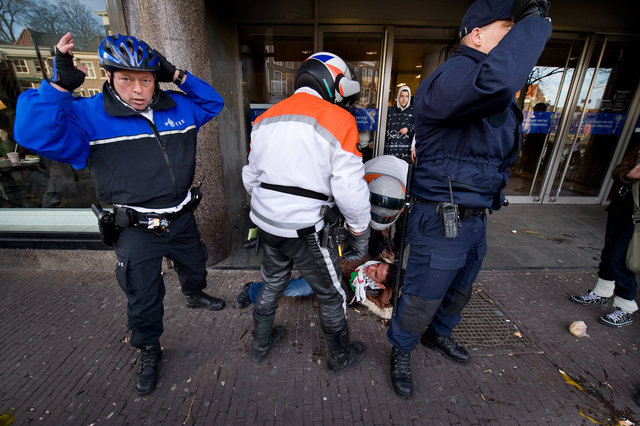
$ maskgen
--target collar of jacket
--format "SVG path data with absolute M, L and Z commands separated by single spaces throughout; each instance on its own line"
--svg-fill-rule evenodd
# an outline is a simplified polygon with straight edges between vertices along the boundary
M 457 53 L 473 59 L 477 62 L 481 62 L 485 60 L 488 56 L 488 55 L 478 50 L 473 48 L 466 45 L 460 44 L 460 45 Z
M 103 85 L 103 100 L 105 111 L 111 116 L 131 116 L 139 114 L 138 112 L 123 103 L 117 96 L 112 86 L 107 81 Z M 175 101 L 167 93 L 157 88 L 154 97 L 149 106 L 152 110 L 163 110 L 172 108 L 176 106 Z

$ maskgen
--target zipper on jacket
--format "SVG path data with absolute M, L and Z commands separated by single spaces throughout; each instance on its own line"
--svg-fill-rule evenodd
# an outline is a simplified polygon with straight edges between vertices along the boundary
M 154 123 L 147 119 L 146 120 L 151 128 L 162 151 L 172 180 L 174 193 L 174 200 L 177 196 L 176 179 L 172 168 L 170 162 L 169 158 L 164 145 L 161 140 L 160 135 Z

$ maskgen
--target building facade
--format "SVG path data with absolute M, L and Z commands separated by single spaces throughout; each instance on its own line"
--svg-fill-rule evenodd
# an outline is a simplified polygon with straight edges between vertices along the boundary
M 458 26 L 470 0 L 389 2 L 385 1 L 283 0 L 264 2 L 240 0 L 233 2 L 170 0 L 106 0 L 110 33 L 129 33 L 144 39 L 178 65 L 211 82 L 225 100 L 225 108 L 201 136 L 198 156 L 199 172 L 209 182 L 200 220 L 214 262 L 224 257 L 229 250 L 229 230 L 242 213 L 248 199 L 241 182 L 240 170 L 247 160 L 252 119 L 271 105 L 291 94 L 298 66 L 314 51 L 332 51 L 345 59 L 362 85 L 360 98 L 352 110 L 358 124 L 364 154 L 377 156 L 383 152 L 387 108 L 393 104 L 398 86 L 408 85 L 414 94 L 420 82 L 456 50 Z M 543 203 L 606 204 L 612 167 L 640 141 L 638 119 L 640 112 L 640 32 L 633 21 L 640 11 L 640 5 L 633 1 L 619 1 L 614 6 L 595 0 L 569 0 L 553 3 L 549 13 L 554 23 L 553 35 L 527 82 L 515 96 L 525 116 L 522 152 L 514 167 L 506 195 L 511 203 Z M 0 239 L 5 245 L 18 226 L 34 226 L 34 214 L 44 235 L 57 232 L 78 237 L 95 231 L 95 220 L 88 211 L 87 196 L 72 205 L 44 205 L 41 201 L 49 186 L 71 181 L 90 192 L 89 176 L 67 176 L 54 184 L 40 182 L 32 175 L 15 175 L 0 181 L 5 189 L 0 200 Z M 3 55 L 0 78 L 8 74 L 6 62 L 11 62 L 14 75 L 38 80 L 30 73 L 36 59 L 26 54 L 15 56 Z M 13 201 L 5 188 L 15 188 L 31 180 L 36 194 L 13 189 Z M 19 90 L 39 84 L 35 81 L 19 80 Z M 76 56 L 79 62 L 91 61 L 87 49 Z M 0 100 L 11 110 L 11 97 L 0 93 Z M 54 181 L 52 171 L 46 170 L 46 182 Z M 93 87 L 86 86 L 84 95 L 90 95 Z

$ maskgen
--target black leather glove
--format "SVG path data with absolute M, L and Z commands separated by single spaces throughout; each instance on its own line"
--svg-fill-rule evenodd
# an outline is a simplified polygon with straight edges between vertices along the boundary
M 370 232 L 370 228 L 367 226 L 366 230 L 361 233 L 357 234 L 350 230 L 351 232 L 351 250 L 342 257 L 348 261 L 353 261 L 361 259 L 366 255 L 368 251 Z
M 550 0 L 515 0 L 512 6 L 511 10 L 511 14 L 513 18 L 516 23 L 528 16 L 533 15 L 537 15 L 543 17 L 547 17 L 547 13 L 550 5 Z
M 72 92 L 83 84 L 85 77 L 85 73 L 82 71 L 76 68 L 73 62 L 73 56 L 68 53 L 62 53 L 56 47 L 56 52 L 53 63 L 53 73 L 50 81 L 71 92 Z
M 158 82 L 174 82 L 174 75 L 177 68 L 172 64 L 160 53 L 156 50 L 156 54 L 159 60 L 160 68 L 157 73 L 156 77 Z

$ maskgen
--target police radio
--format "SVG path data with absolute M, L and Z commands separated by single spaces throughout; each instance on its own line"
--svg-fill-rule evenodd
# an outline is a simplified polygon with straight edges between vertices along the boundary
M 437 210 L 442 219 L 443 227 L 443 234 L 445 238 L 454 238 L 458 237 L 460 221 L 458 206 L 454 202 L 450 177 L 447 177 L 448 181 L 450 198 L 450 202 L 442 202 L 438 204 Z

